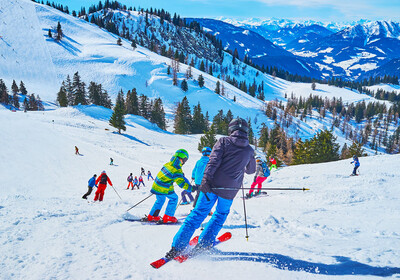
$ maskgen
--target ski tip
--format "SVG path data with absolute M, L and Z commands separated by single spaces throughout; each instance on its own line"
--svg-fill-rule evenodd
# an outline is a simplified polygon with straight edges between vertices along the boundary
M 218 240 L 222 242 L 230 239 L 232 236 L 231 232 L 226 232 L 223 234 L 219 237 L 218 236 Z
M 150 265 L 154 268 L 157 269 L 164 265 L 166 263 L 167 263 L 166 259 L 164 258 L 162 258 L 158 260 L 154 262 L 153 261 Z
M 196 245 L 198 242 L 199 236 L 194 237 L 191 241 L 190 239 L 189 245 L 192 246 Z

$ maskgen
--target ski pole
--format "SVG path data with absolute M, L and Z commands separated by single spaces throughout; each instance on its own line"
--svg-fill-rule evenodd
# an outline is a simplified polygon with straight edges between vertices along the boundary
M 133 206 L 126 210 L 127 211 L 128 211 L 135 207 L 144 201 L 149 198 L 153 195 L 153 193 L 151 194 L 147 197 L 142 200 Z
M 310 190 L 309 188 L 304 188 L 304 187 L 302 188 L 263 188 L 259 189 L 262 191 L 263 190 L 267 191 L 267 190 L 271 191 L 274 190 L 278 191 L 279 190 L 288 190 L 286 191 L 295 190 L 299 190 L 303 191 Z M 214 189 L 225 190 L 237 190 L 239 189 L 233 188 L 216 188 Z M 244 189 L 249 190 L 252 188 L 244 188 L 242 187 L 243 191 Z
M 114 190 L 120 199 L 122 200 L 121 196 L 119 195 L 115 188 L 111 185 Z
M 244 212 L 245 220 L 246 236 L 245 235 L 247 242 L 249 237 L 248 234 L 247 219 L 246 211 L 245 202 L 245 195 L 244 193 L 243 182 L 241 188 L 242 188 L 243 202 Z
M 177 206 L 175 212 L 177 210 L 183 199 L 183 197 L 182 197 Z

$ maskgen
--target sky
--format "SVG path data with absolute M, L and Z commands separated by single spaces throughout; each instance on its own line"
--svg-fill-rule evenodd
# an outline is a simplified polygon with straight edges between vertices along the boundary
M 241 19 L 252 18 L 276 18 L 305 20 L 332 21 L 341 22 L 358 20 L 362 19 L 375 20 L 391 20 L 400 21 L 400 0 L 283 0 L 254 0 L 250 1 L 238 0 L 133 0 L 120 0 L 118 1 L 129 6 L 148 8 L 152 7 L 158 9 L 163 8 L 172 13 L 177 13 L 184 17 L 224 17 Z M 88 7 L 93 4 L 97 4 L 99 0 L 55 0 L 54 2 L 66 5 L 72 10 L 78 10 L 83 6 Z

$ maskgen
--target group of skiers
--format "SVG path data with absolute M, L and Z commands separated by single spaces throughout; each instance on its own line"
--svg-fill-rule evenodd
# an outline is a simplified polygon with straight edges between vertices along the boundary
M 133 180 L 133 176 L 131 172 L 127 179 L 128 183 L 128 185 L 127 189 L 130 189 L 128 188 L 132 187 L 132 191 L 136 185 L 137 189 L 139 189 L 139 187 L 142 183 L 144 188 L 145 186 L 144 181 L 142 175 L 146 176 L 145 175 L 145 171 L 142 166 L 141 170 L 141 174 L 138 179 L 136 175 L 134 179 Z M 148 171 L 147 176 L 148 182 L 150 179 L 154 180 L 152 176 L 150 171 Z
M 92 178 L 89 179 L 88 184 L 88 190 L 82 197 L 83 199 L 87 199 L 87 198 L 91 193 L 93 189 L 93 187 L 97 187 L 97 191 L 95 193 L 94 201 L 103 201 L 104 193 L 105 190 L 107 186 L 107 183 L 113 186 L 113 185 L 109 177 L 107 176 L 106 171 L 102 171 L 101 175 L 98 178 L 96 174 L 94 174 Z

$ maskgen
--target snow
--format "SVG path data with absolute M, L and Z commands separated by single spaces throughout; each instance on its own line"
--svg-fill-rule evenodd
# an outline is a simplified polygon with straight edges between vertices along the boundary
M 398 95 L 400 92 L 400 87 L 399 85 L 387 84 L 378 84 L 380 85 L 376 85 L 367 87 L 368 89 L 376 92 L 378 88 L 379 89 L 384 89 L 382 90 L 390 92 L 395 91 Z
M 241 33 L 245 35 L 249 35 L 250 30 L 249 32 L 249 30 L 245 30 Z
M 333 48 L 329 47 L 324 50 L 319 51 L 319 53 L 331 53 L 333 50 Z
M 183 264 L 172 262 L 159 270 L 151 268 L 149 263 L 165 255 L 179 226 L 155 226 L 123 221 L 126 215 L 140 217 L 147 214 L 155 200 L 151 197 L 126 214 L 126 209 L 148 196 L 150 183 L 145 180 L 146 187 L 134 191 L 126 190 L 126 178 L 131 171 L 137 176 L 141 166 L 155 175 L 176 149 L 185 147 L 191 155 L 183 170 L 188 175 L 201 155 L 197 150 L 198 136 L 175 135 L 154 129 L 151 124 L 139 117 L 128 117 L 127 131 L 118 136 L 108 124 L 110 110 L 94 106 L 80 106 L 42 112 L 15 113 L 0 109 L 0 122 L 1 139 L 0 170 L 3 170 L 0 204 L 1 279 L 86 279 L 264 279 L 266 274 L 272 279 L 354 279 L 377 279 L 382 276 L 394 278 L 399 275 L 400 224 L 395 222 L 399 217 L 400 204 L 398 155 L 385 155 L 361 158 L 360 177 L 349 177 L 352 167 L 349 160 L 320 164 L 286 167 L 272 173 L 263 187 L 308 187 L 311 191 L 269 191 L 269 196 L 254 198 L 246 201 L 249 241 L 245 239 L 243 204 L 239 194 L 234 201 L 223 231 L 231 231 L 233 236 L 230 241 L 220 245 L 215 255 L 198 257 Z M 122 200 L 108 186 L 103 203 L 88 203 L 80 198 L 87 191 L 87 181 L 94 173 L 98 173 L 106 170 Z M 179 206 L 176 217 L 181 217 L 190 212 L 191 206 Z M 252 175 L 245 177 L 244 185 L 248 187 L 252 180 Z M 82 157 L 74 154 L 74 145 L 79 147 Z M 115 165 L 109 167 L 109 157 L 113 157 Z

